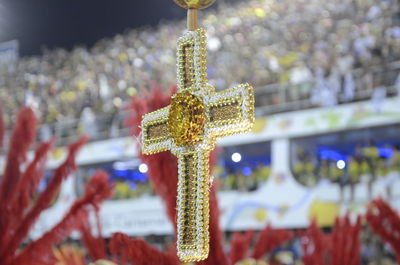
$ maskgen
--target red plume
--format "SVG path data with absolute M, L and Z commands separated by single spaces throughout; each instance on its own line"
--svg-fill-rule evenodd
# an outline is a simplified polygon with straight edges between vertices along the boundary
M 2 149 L 3 145 L 5 130 L 4 119 L 3 115 L 3 111 L 0 105 L 0 150 Z
M 98 209 L 96 209 L 96 216 L 97 232 L 97 236 L 94 236 L 92 233 L 90 224 L 88 219 L 86 219 L 82 220 L 82 225 L 80 230 L 83 243 L 87 249 L 92 260 L 106 259 L 107 258 L 105 242 L 104 241 L 101 230 L 100 218 L 99 217 Z
M 398 265 L 400 262 L 400 216 L 388 203 L 381 199 L 376 199 L 371 202 L 368 207 L 368 210 L 366 214 L 366 219 L 369 225 L 375 233 L 379 235 L 382 240 L 390 245 L 395 252 Z
M 96 227 L 97 231 L 97 236 L 93 236 L 89 222 L 87 218 L 82 220 L 81 230 L 82 240 L 89 252 L 89 254 L 94 261 L 101 259 L 106 259 L 107 257 L 106 250 L 106 246 L 103 238 L 100 219 L 99 213 L 100 207 L 99 209 L 99 204 L 93 204 L 95 212 Z M 93 185 L 86 185 L 87 190 L 88 193 L 90 189 L 94 189 L 90 192 L 95 192 L 97 186 Z M 110 188 L 106 198 L 110 197 L 114 185 L 107 184 Z M 108 183 L 107 180 L 107 174 L 105 179 L 103 179 L 104 183 Z
M 18 114 L 16 124 L 12 134 L 7 159 L 6 166 L 3 177 L 0 184 L 0 234 L 2 235 L 0 241 L 0 261 L 2 256 L 2 250 L 4 250 L 12 236 L 13 230 L 10 226 L 15 225 L 15 217 L 21 214 L 14 207 L 13 201 L 19 194 L 17 189 L 20 181 L 21 175 L 20 169 L 22 165 L 26 160 L 26 154 L 35 137 L 35 132 L 37 121 L 32 110 L 29 108 L 23 108 Z
M 97 171 L 86 185 L 84 195 L 73 204 L 69 211 L 60 223 L 48 232 L 44 234 L 41 238 L 33 242 L 20 253 L 8 265 L 48 264 L 53 264 L 54 258 L 51 252 L 47 251 L 55 244 L 58 244 L 70 234 L 72 230 L 78 227 L 82 220 L 87 219 L 89 209 L 88 206 L 98 207 L 103 200 L 111 196 L 113 187 L 108 181 L 108 176 L 105 172 Z
M 336 219 L 332 234 L 331 262 L 332 265 L 344 265 L 342 264 L 355 265 L 360 264 L 360 241 L 359 239 L 361 227 L 361 218 L 359 215 L 356 222 L 353 226 L 351 223 L 349 215 L 347 215 L 341 218 Z
M 30 108 L 26 107 L 19 111 L 16 124 L 11 138 L 10 147 L 8 152 L 7 161 L 2 182 L 0 188 L 1 193 L 0 194 L 0 200 L 2 204 L 3 208 L 4 204 L 8 204 L 8 199 L 13 196 L 17 186 L 20 179 L 20 167 L 26 160 L 27 151 L 35 138 L 36 132 L 37 120 L 33 112 Z
M 231 245 L 230 254 L 230 256 L 231 264 L 235 264 L 239 261 L 242 260 L 247 257 L 247 253 L 254 235 L 254 231 L 247 231 L 244 233 L 238 232 L 234 233 Z
M 44 177 L 45 173 L 47 158 L 48 151 L 53 147 L 54 138 L 47 142 L 41 143 L 35 153 L 34 159 L 30 162 L 25 171 L 22 175 L 17 190 L 18 191 L 16 201 L 16 205 L 13 206 L 13 210 L 14 209 L 21 214 L 24 214 L 23 210 L 26 210 L 32 201 L 32 199 L 37 189 L 41 179 Z
M 86 137 L 81 137 L 76 143 L 72 144 L 69 148 L 69 153 L 67 158 L 63 164 L 55 170 L 55 173 L 50 182 L 46 188 L 39 196 L 35 204 L 32 208 L 28 210 L 26 214 L 18 225 L 18 226 L 9 242 L 0 249 L 0 257 L 4 258 L 5 255 L 9 255 L 14 253 L 23 240 L 27 235 L 30 229 L 39 216 L 42 211 L 47 208 L 56 195 L 62 182 L 72 171 L 76 169 L 75 160 L 76 155 L 78 151 L 86 142 L 88 138 Z
M 267 225 L 260 233 L 259 237 L 255 244 L 254 249 L 252 256 L 252 257 L 256 259 L 260 259 L 265 255 L 277 247 L 284 242 L 292 239 L 294 235 L 292 231 L 287 230 L 283 229 L 274 229 L 269 225 Z
M 141 239 L 130 239 L 127 235 L 120 233 L 115 233 L 112 237 L 110 243 L 110 249 L 112 254 L 114 258 L 114 262 L 120 265 L 126 265 L 129 261 L 133 264 L 138 265 L 173 265 L 180 264 L 175 254 L 168 252 L 164 253 L 152 247 Z M 119 261 L 116 257 L 120 257 Z
M 33 160 L 25 165 L 28 150 L 34 140 L 37 121 L 30 108 L 24 108 L 18 113 L 16 124 L 11 139 L 7 159 L 5 171 L 0 184 L 0 259 L 2 265 L 53 265 L 56 261 L 52 251 L 52 246 L 59 243 L 67 237 L 73 229 L 77 228 L 81 225 L 81 221 L 86 219 L 89 211 L 88 205 L 97 210 L 100 202 L 111 195 L 112 185 L 109 184 L 107 175 L 102 172 L 97 172 L 86 186 L 84 196 L 75 202 L 63 220 L 37 240 L 29 244 L 21 251 L 17 251 L 27 236 L 30 229 L 40 215 L 49 205 L 56 195 L 62 182 L 72 171 L 76 169 L 75 158 L 78 151 L 87 140 L 87 137 L 83 137 L 69 147 L 69 153 L 65 162 L 55 170 L 54 175 L 45 190 L 39 195 L 34 205 L 31 200 L 35 194 L 41 179 L 44 177 L 47 154 L 53 145 L 54 139 L 41 144 L 36 151 Z M 4 132 L 1 112 L 0 115 L 0 136 L 1 140 Z M 20 168 L 26 168 L 21 172 Z
M 354 225 L 351 223 L 349 215 L 346 216 L 336 219 L 331 236 L 328 236 L 323 233 L 314 220 L 302 238 L 302 246 L 304 254 L 303 257 L 303 261 L 305 265 L 324 265 L 328 256 L 330 257 L 330 265 L 356 265 L 360 263 L 360 243 L 359 238 L 361 226 L 361 218 L 359 217 Z
M 329 250 L 329 243 L 328 245 L 329 238 L 326 234 L 325 236 L 323 232 L 317 225 L 315 220 L 313 220 L 310 225 L 305 234 L 302 238 L 301 242 L 304 255 L 303 256 L 303 261 L 305 265 L 325 265 L 325 258 Z
M 120 265 L 127 265 L 130 257 L 129 256 L 129 249 L 128 245 L 129 241 L 130 240 L 128 236 L 122 233 L 114 233 L 111 238 L 109 245 L 109 248 L 114 262 Z

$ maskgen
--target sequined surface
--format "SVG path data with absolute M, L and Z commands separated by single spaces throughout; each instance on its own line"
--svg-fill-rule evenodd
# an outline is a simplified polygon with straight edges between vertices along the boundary
M 211 120 L 214 121 L 222 121 L 232 119 L 236 119 L 240 117 L 240 107 L 239 105 L 236 101 L 235 103 L 227 105 L 218 106 L 214 107 L 211 108 Z
M 193 44 L 189 44 L 185 46 L 184 46 L 182 50 L 183 50 L 184 71 L 184 84 L 185 88 L 189 88 L 193 85 L 194 75 L 195 74 L 194 69 L 194 59 L 193 61 L 194 46 Z
M 185 175 L 184 182 L 185 180 L 184 187 L 184 195 L 182 196 L 184 205 L 184 215 L 185 223 L 183 227 L 183 233 L 182 243 L 185 245 L 190 245 L 195 243 L 196 227 L 196 217 L 195 213 L 196 203 L 196 192 L 198 189 L 196 178 L 196 169 L 195 160 L 193 155 L 189 155 L 184 157 L 185 163 Z
M 160 123 L 162 124 L 157 124 L 150 126 L 149 125 L 148 131 L 148 135 L 152 138 L 157 138 L 167 136 L 169 132 L 167 123 Z

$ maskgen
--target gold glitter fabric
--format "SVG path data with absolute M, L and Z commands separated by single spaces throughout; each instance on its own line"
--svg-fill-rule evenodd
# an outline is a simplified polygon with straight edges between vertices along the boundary
M 184 66 L 184 85 L 186 88 L 190 88 L 193 84 L 194 74 L 194 60 L 193 56 L 194 50 L 194 45 L 192 44 L 188 44 L 184 46 L 183 46 L 182 50 L 183 52 L 183 56 L 182 58 Z
M 144 115 L 142 121 L 142 152 L 146 154 L 152 154 L 167 150 L 171 151 L 178 159 L 177 238 L 177 254 L 182 262 L 196 262 L 207 258 L 209 251 L 209 153 L 214 149 L 216 138 L 248 131 L 252 128 L 254 121 L 254 94 L 253 89 L 248 83 L 216 93 L 213 87 L 207 83 L 206 66 L 206 38 L 203 28 L 185 33 L 178 41 L 177 54 L 177 77 L 178 93 L 173 96 L 171 105 L 153 112 Z
M 168 128 L 168 124 L 166 123 L 160 123 L 162 124 L 157 124 L 150 126 L 149 126 L 148 130 L 148 134 L 150 138 L 157 138 L 161 137 L 168 136 L 169 132 Z
M 182 184 L 184 187 L 183 191 L 185 195 L 182 198 L 183 203 L 184 207 L 184 216 L 185 222 L 182 229 L 183 230 L 182 243 L 184 245 L 191 245 L 195 243 L 196 227 L 196 216 L 195 212 L 196 204 L 196 192 L 198 188 L 196 178 L 196 167 L 194 157 L 193 155 L 188 155 L 184 157 L 185 168 L 184 172 L 185 176 L 183 179 L 184 183 Z
M 214 121 L 234 120 L 240 117 L 240 107 L 239 105 L 236 101 L 235 103 L 227 105 L 217 106 L 211 108 L 211 120 Z

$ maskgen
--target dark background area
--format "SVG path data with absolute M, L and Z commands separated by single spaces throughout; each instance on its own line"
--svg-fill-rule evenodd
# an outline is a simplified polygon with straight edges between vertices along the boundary
M 43 48 L 53 49 L 59 47 L 65 48 L 69 50 L 75 46 L 83 44 L 90 48 L 98 39 L 111 37 L 126 30 L 147 25 L 153 26 L 164 20 L 171 20 L 184 19 L 186 14 L 185 10 L 179 7 L 171 0 L 0 0 L 0 42 L 15 39 L 19 40 L 20 47 L 19 51 L 21 56 L 39 54 Z M 211 8 L 216 8 L 220 1 Z

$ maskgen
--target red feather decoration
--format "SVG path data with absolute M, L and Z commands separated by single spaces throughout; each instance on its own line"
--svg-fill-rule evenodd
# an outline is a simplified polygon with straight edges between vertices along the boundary
M 52 229 L 37 240 L 29 244 L 19 252 L 17 250 L 27 236 L 30 229 L 40 215 L 49 205 L 58 191 L 62 182 L 72 171 L 76 169 L 75 158 L 78 151 L 87 140 L 87 137 L 83 137 L 69 147 L 69 153 L 65 162 L 56 169 L 53 177 L 44 192 L 40 193 L 34 205 L 32 199 L 44 174 L 48 151 L 52 148 L 54 140 L 40 144 L 35 153 L 33 160 L 25 165 L 28 150 L 34 140 L 37 121 L 32 110 L 26 106 L 18 113 L 15 127 L 11 137 L 5 170 L 0 183 L 0 235 L 0 259 L 2 265 L 39 265 L 55 264 L 55 259 L 53 255 L 52 246 L 59 243 L 69 235 L 72 230 L 77 228 L 81 225 L 81 221 L 86 219 L 90 205 L 97 210 L 100 202 L 111 195 L 112 186 L 109 184 L 107 174 L 100 172 L 95 174 L 86 187 L 84 196 L 75 202 L 63 220 Z M 0 135 L 2 140 L 3 130 L 2 115 L 0 112 Z M 26 168 L 21 172 L 22 167 Z
M 238 232 L 234 233 L 231 245 L 230 254 L 230 260 L 232 264 L 236 264 L 237 262 L 242 260 L 247 257 L 247 253 L 254 235 L 254 231 L 247 231 L 244 233 Z
M 5 130 L 4 126 L 5 128 L 4 122 L 3 111 L 1 107 L 0 105 L 0 152 L 3 146 L 3 144 L 4 138 Z
M 360 241 L 359 239 L 361 227 L 361 218 L 359 215 L 355 224 L 351 223 L 349 215 L 336 219 L 331 235 L 325 235 L 313 220 L 312 223 L 302 238 L 302 247 L 304 252 L 303 261 L 305 265 L 323 265 L 327 264 L 334 265 L 355 265 L 360 264 Z M 330 263 L 327 263 L 328 258 L 330 258 Z
M 19 212 L 21 216 L 24 214 L 24 210 L 27 210 L 29 206 L 41 180 L 45 173 L 47 159 L 47 155 L 53 146 L 54 138 L 47 142 L 41 143 L 35 153 L 34 158 L 29 164 L 26 169 L 24 173 L 22 174 L 21 179 L 17 188 L 17 192 L 16 201 L 12 208 Z M 14 201 L 10 202 L 14 204 Z
M 127 235 L 120 233 L 115 233 L 112 237 L 110 243 L 110 249 L 116 263 L 120 265 L 127 265 L 130 260 L 130 264 L 141 265 L 173 265 L 180 264 L 175 254 L 168 252 L 164 253 L 150 246 L 144 241 L 141 239 L 130 239 Z M 116 257 L 120 257 L 119 259 Z
M 361 218 L 359 215 L 355 224 L 352 226 L 349 215 L 344 216 L 344 217 L 336 219 L 332 234 L 331 262 L 330 265 L 355 265 L 360 264 L 360 239 L 359 241 L 361 226 Z
M 128 236 L 122 233 L 114 233 L 111 238 L 110 242 L 109 243 L 109 248 L 114 262 L 120 265 L 127 265 L 129 260 L 129 250 L 128 246 L 129 238 Z
M 376 199 L 371 202 L 368 207 L 368 210 L 366 214 L 366 219 L 369 225 L 375 233 L 379 235 L 382 240 L 390 245 L 395 252 L 398 265 L 400 262 L 400 216 L 388 203 L 381 199 Z
M 87 142 L 88 138 L 86 137 L 81 137 L 78 141 L 73 144 L 69 146 L 69 153 L 64 163 L 56 169 L 54 174 L 45 190 L 40 194 L 34 206 L 29 210 L 21 221 L 14 235 L 10 241 L 4 249 L 5 251 L 1 252 L 2 256 L 6 253 L 14 253 L 19 245 L 27 235 L 30 229 L 37 219 L 42 211 L 46 209 L 50 204 L 56 195 L 63 180 L 67 177 L 76 169 L 75 158 L 77 153 L 83 145 Z
M 20 179 L 20 167 L 26 160 L 27 151 L 31 145 L 35 138 L 36 132 L 37 120 L 33 112 L 30 108 L 26 107 L 19 111 L 17 116 L 17 120 L 11 139 L 10 147 L 8 153 L 6 165 L 2 181 L 0 188 L 1 194 L 0 193 L 1 208 L 6 208 L 5 205 L 10 197 L 12 196 L 15 191 L 17 186 Z
M 303 261 L 305 265 L 325 265 L 325 260 L 329 250 L 328 237 L 326 234 L 325 236 L 323 232 L 317 225 L 314 219 L 311 224 L 302 238 L 301 242 L 304 255 L 303 256 Z
M 52 253 L 48 251 L 54 244 L 58 244 L 68 236 L 72 231 L 78 227 L 82 220 L 86 220 L 88 216 L 89 206 L 97 208 L 103 200 L 111 196 L 113 187 L 108 181 L 108 176 L 105 172 L 97 171 L 86 185 L 84 194 L 81 198 L 74 202 L 69 211 L 65 216 L 63 220 L 39 239 L 33 242 L 14 258 L 12 262 L 8 263 L 10 265 L 53 264 L 55 259 Z
M 81 239 L 83 243 L 87 249 L 92 260 L 106 259 L 107 258 L 105 242 L 104 241 L 101 230 L 100 218 L 99 217 L 98 209 L 96 209 L 96 218 L 97 236 L 94 236 L 92 233 L 90 224 L 88 219 L 86 219 L 82 220 L 82 225 L 80 230 L 81 234 Z
M 265 255 L 286 241 L 290 240 L 294 237 L 294 233 L 291 231 L 283 229 L 274 229 L 269 225 L 267 225 L 260 233 L 259 237 L 255 244 L 254 249 L 252 256 L 252 257 L 256 259 L 260 259 Z
M 0 185 L 0 234 L 2 235 L 0 239 L 0 261 L 4 254 L 1 250 L 4 250 L 12 236 L 13 230 L 10 226 L 15 225 L 16 216 L 20 213 L 14 207 L 13 200 L 19 194 L 17 189 L 21 176 L 20 168 L 25 161 L 27 152 L 34 139 L 37 122 L 33 112 L 30 108 L 24 108 L 18 113 L 15 127 L 12 134 L 7 158 L 6 167 Z

